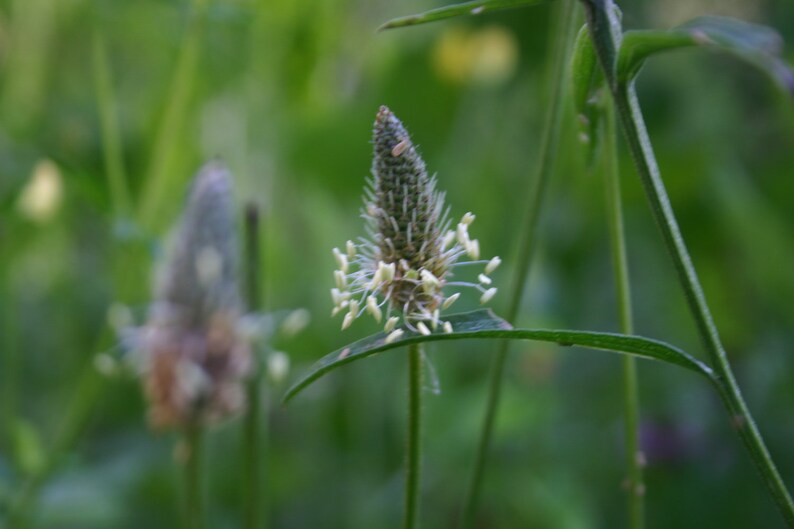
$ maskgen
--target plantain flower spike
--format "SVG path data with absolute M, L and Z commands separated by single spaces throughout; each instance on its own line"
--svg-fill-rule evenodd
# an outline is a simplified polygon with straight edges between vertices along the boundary
M 496 292 L 496 287 L 485 288 L 491 282 L 489 276 L 501 262 L 498 257 L 487 261 L 479 261 L 479 242 L 469 236 L 469 227 L 476 218 L 471 212 L 466 213 L 453 230 L 444 203 L 444 193 L 437 191 L 435 178 L 428 175 L 425 165 L 403 125 L 387 107 L 382 106 L 377 113 L 373 133 L 373 153 L 372 176 L 365 189 L 363 215 L 368 236 L 357 243 L 347 241 L 344 252 L 337 248 L 332 251 L 339 267 L 334 273 L 336 287 L 331 292 L 334 305 L 333 315 L 345 312 L 343 328 L 350 326 L 355 318 L 366 312 L 379 323 L 385 322 L 384 330 L 388 335 L 387 341 L 394 341 L 404 334 L 394 326 L 400 321 L 414 333 L 452 332 L 451 324 L 440 319 L 440 311 L 450 306 L 460 295 L 456 292 L 444 292 L 449 287 L 467 287 L 480 291 L 482 303 L 491 299 Z M 484 270 L 478 283 L 450 282 L 454 268 L 464 264 L 483 265 Z
M 238 285 L 237 247 L 231 177 L 229 172 L 220 162 L 210 162 L 201 168 L 194 181 L 185 208 L 172 236 L 171 245 L 158 275 L 155 290 L 155 302 L 151 307 L 147 323 L 143 329 L 141 345 L 144 355 L 144 389 L 149 402 L 149 420 L 153 427 L 161 428 L 213 423 L 240 412 L 245 404 L 243 382 L 251 368 L 250 347 L 241 330 L 240 320 L 243 311 Z

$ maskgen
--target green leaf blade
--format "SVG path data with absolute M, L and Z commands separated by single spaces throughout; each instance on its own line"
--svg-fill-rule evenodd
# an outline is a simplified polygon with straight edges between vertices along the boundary
M 460 16 L 476 16 L 487 12 L 536 5 L 545 0 L 476 0 L 434 9 L 421 13 L 393 19 L 379 27 L 378 31 L 423 24 Z
M 453 325 L 454 333 L 435 332 L 429 335 L 407 332 L 399 339 L 386 344 L 386 333 L 379 333 L 355 342 L 324 357 L 317 362 L 288 390 L 283 399 L 286 403 L 311 384 L 329 372 L 348 363 L 368 357 L 381 352 L 413 344 L 437 341 L 468 339 L 505 339 L 550 342 L 565 346 L 574 345 L 656 360 L 688 369 L 701 375 L 714 382 L 715 378 L 711 368 L 679 349 L 663 342 L 647 338 L 610 333 L 582 331 L 525 329 L 514 329 L 504 320 L 496 316 L 489 310 L 479 310 L 455 315 L 444 318 Z
M 624 82 L 629 80 L 637 74 L 645 59 L 655 54 L 683 47 L 702 47 L 711 48 L 733 55 L 758 68 L 769 76 L 784 89 L 794 96 L 794 72 L 781 58 L 783 43 L 781 36 L 771 28 L 726 17 L 705 16 L 697 18 L 670 30 L 647 30 L 629 31 L 625 33 L 619 52 L 617 68 L 619 79 Z

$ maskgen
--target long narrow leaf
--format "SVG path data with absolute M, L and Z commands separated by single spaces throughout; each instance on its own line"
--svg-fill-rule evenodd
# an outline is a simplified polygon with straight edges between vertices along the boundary
M 336 368 L 351 362 L 371 356 L 377 353 L 413 344 L 425 342 L 467 339 L 506 339 L 550 342 L 565 346 L 577 346 L 632 355 L 638 357 L 657 360 L 689 369 L 714 381 L 714 375 L 711 368 L 679 349 L 663 342 L 647 338 L 610 333 L 581 331 L 554 330 L 512 329 L 507 322 L 497 317 L 489 310 L 479 310 L 455 315 L 445 318 L 453 325 L 454 333 L 435 332 L 429 335 L 423 335 L 406 331 L 401 338 L 387 343 L 385 333 L 379 333 L 355 342 L 324 357 L 312 366 L 285 394 L 283 402 L 287 402 L 312 383 Z
M 642 30 L 626 32 L 620 48 L 617 69 L 619 78 L 624 81 L 628 80 L 636 74 L 646 58 L 654 54 L 684 47 L 703 46 L 732 54 L 762 70 L 786 90 L 794 94 L 794 74 L 788 65 L 781 59 L 782 39 L 779 34 L 770 28 L 725 17 L 700 17 L 670 30 Z
M 521 7 L 539 4 L 545 0 L 477 0 L 469 2 L 461 3 L 430 10 L 422 13 L 393 19 L 387 22 L 380 27 L 377 31 L 388 29 L 422 24 L 460 16 L 475 16 L 487 12 Z

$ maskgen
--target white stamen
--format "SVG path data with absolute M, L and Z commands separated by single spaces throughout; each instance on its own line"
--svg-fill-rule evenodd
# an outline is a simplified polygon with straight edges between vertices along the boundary
M 490 301 L 495 295 L 497 291 L 497 288 L 493 287 L 485 291 L 485 293 L 481 296 L 480 301 L 481 304 L 484 304 Z
M 435 309 L 432 315 L 431 326 L 431 328 L 435 331 L 439 323 L 440 311 L 439 309 Z
M 454 242 L 455 241 L 456 235 L 455 231 L 454 231 L 449 230 L 445 235 L 442 241 L 442 249 L 445 250 L 451 246 Z
M 490 260 L 486 266 L 485 271 L 486 274 L 490 274 L 494 272 L 502 262 L 500 258 L 501 257 L 495 256 Z
M 349 301 L 349 310 L 352 315 L 353 313 L 354 318 L 358 316 L 359 308 L 359 302 L 354 299 Z
M 347 288 L 347 281 L 346 276 L 344 272 L 340 270 L 336 270 L 334 273 L 334 277 L 336 282 L 337 288 L 341 291 L 345 291 Z
M 461 222 L 462 223 L 468 226 L 468 225 L 472 224 L 476 217 L 473 213 L 469 212 L 468 212 L 462 217 Z
M 391 332 L 396 326 L 399 320 L 399 317 L 394 316 L 389 318 L 388 319 L 384 327 L 384 331 L 387 332 Z
M 396 267 L 395 263 L 390 263 L 383 266 L 383 273 L 382 275 L 384 282 L 389 282 L 394 280 L 395 275 L 396 271 Z
M 479 274 L 478 279 L 481 284 L 485 285 L 489 285 L 493 282 L 492 281 L 487 275 L 483 274 Z
M 430 271 L 422 269 L 421 273 L 421 277 L 423 289 L 428 293 L 432 293 L 440 288 L 440 282 Z
M 382 316 L 382 312 L 378 305 L 377 300 L 374 296 L 369 296 L 367 299 L 367 311 L 375 318 L 376 322 L 380 323 Z
M 446 310 L 447 309 L 460 297 L 460 293 L 454 293 L 445 300 L 444 301 L 442 305 L 442 308 Z
M 466 247 L 466 251 L 470 258 L 474 260 L 478 260 L 480 256 L 480 252 L 479 243 L 477 239 L 470 241 Z
M 422 334 L 425 335 L 429 335 L 432 333 L 431 332 L 428 328 L 423 322 L 419 322 L 416 326 L 418 331 Z
M 453 332 L 453 329 L 451 323 L 447 321 L 443 323 L 443 329 L 445 333 L 449 333 L 448 334 Z
M 457 229 L 456 233 L 458 242 L 464 247 L 468 248 L 470 241 L 468 233 L 466 224 L 461 223 L 457 225 Z
M 403 139 L 392 148 L 391 153 L 392 157 L 399 157 L 409 146 L 409 142 L 407 139 Z
M 405 332 L 401 329 L 397 329 L 393 331 L 385 338 L 384 342 L 387 344 L 391 343 L 395 341 L 401 337 L 404 333 Z
M 348 269 L 348 261 L 346 256 L 340 252 L 339 248 L 333 248 L 333 253 L 339 267 L 342 272 L 347 273 Z
M 342 330 L 348 329 L 347 328 L 351 325 L 355 318 L 355 316 L 353 312 L 348 312 L 345 316 L 342 325 Z
M 356 255 L 356 247 L 355 245 L 352 241 L 348 240 L 346 244 L 346 246 L 347 256 L 350 261 L 353 261 Z

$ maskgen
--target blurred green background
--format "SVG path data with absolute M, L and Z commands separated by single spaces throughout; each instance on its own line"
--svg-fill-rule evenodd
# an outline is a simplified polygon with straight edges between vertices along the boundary
M 304 333 L 271 345 L 290 354 L 292 369 L 286 381 L 269 383 L 266 494 L 271 528 L 365 528 L 398 526 L 401 507 L 406 362 L 397 351 L 338 370 L 283 409 L 278 402 L 289 380 L 320 356 L 377 329 L 363 319 L 343 333 L 331 318 L 332 248 L 363 234 L 360 193 L 370 165 L 370 128 L 378 106 L 385 103 L 406 123 L 457 217 L 470 210 L 478 215 L 472 230 L 486 256 L 501 255 L 505 263 L 494 278 L 502 290 L 492 304 L 497 313 L 503 308 L 537 153 L 546 102 L 551 5 L 377 34 L 375 30 L 384 20 L 444 4 L 435 0 L 313 0 L 4 0 L 0 8 L 0 513 L 34 476 L 46 473 L 32 507 L 35 528 L 172 528 L 178 524 L 179 480 L 172 456 L 176 435 L 150 433 L 138 384 L 128 377 L 101 377 L 94 366 L 97 353 L 118 353 L 118 339 L 108 323 L 108 307 L 123 303 L 141 323 L 150 295 L 150 273 L 170 224 L 178 214 L 188 181 L 204 160 L 221 156 L 234 172 L 239 199 L 260 203 L 266 222 L 263 272 L 267 311 L 305 307 L 313 317 Z M 794 109 L 763 75 L 727 57 L 696 51 L 667 54 L 651 61 L 640 76 L 639 91 L 666 184 L 739 379 L 784 478 L 794 486 L 794 356 Z M 625 526 L 619 358 L 598 353 L 525 343 L 513 345 L 478 527 L 578 529 Z M 712 390 L 692 375 L 660 364 L 640 363 L 642 431 L 647 460 L 648 527 L 784 527 Z M 568 108 L 559 159 L 542 218 L 540 246 L 517 325 L 616 331 L 617 323 L 601 176 L 586 170 L 573 114 Z M 429 347 L 443 393 L 426 397 L 424 526 L 453 528 L 466 487 L 486 395 L 486 374 L 491 344 L 458 342 Z M 620 153 L 637 333 L 674 343 L 702 357 L 703 351 L 627 155 Z M 667 27 L 702 13 L 723 14 L 770 25 L 794 42 L 794 4 L 786 0 L 621 1 L 626 28 Z M 240 527 L 242 499 L 241 423 L 236 419 L 214 430 L 209 439 L 211 528 Z

